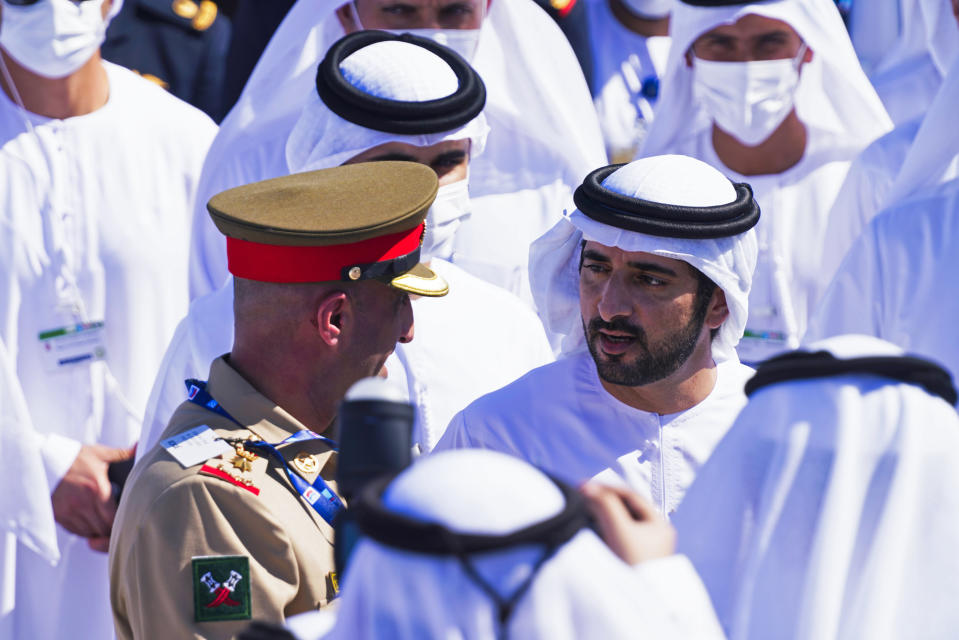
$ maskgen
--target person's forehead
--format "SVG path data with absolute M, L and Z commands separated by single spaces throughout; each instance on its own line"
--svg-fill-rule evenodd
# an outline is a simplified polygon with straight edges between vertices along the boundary
M 587 241 L 583 251 L 598 254 L 603 257 L 630 265 L 653 265 L 662 267 L 678 273 L 690 273 L 691 266 L 685 261 L 667 257 L 643 251 L 626 251 L 618 247 L 603 245 L 594 241 Z
M 699 35 L 697 39 L 709 37 L 721 37 L 741 39 L 750 39 L 776 33 L 785 33 L 798 37 L 797 33 L 790 24 L 782 20 L 754 14 L 747 14 L 731 24 L 725 24 L 719 25 Z

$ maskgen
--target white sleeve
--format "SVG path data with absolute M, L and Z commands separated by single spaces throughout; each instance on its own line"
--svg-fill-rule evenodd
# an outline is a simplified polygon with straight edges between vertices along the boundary
M 811 319 L 803 343 L 808 343 L 837 335 L 854 333 L 882 337 L 882 266 L 879 261 L 875 235 L 876 224 L 872 223 L 854 244 L 819 303 Z
M 447 427 L 444 433 L 431 452 L 436 452 L 455 449 L 472 448 L 475 446 L 471 440 L 467 432 L 465 414 L 465 409 L 455 415 Z
M 136 460 L 146 455 L 160 438 L 174 412 L 187 397 L 184 380 L 191 377 L 198 377 L 205 374 L 190 371 L 191 355 L 189 349 L 187 325 L 190 316 L 186 316 L 177 327 L 162 361 L 148 399 L 145 412 L 143 425 L 136 452 Z
M 712 606 L 709 596 L 699 576 L 686 556 L 677 554 L 668 557 L 644 562 L 634 566 L 634 570 L 641 579 L 649 583 L 650 587 L 658 596 L 663 607 L 662 615 L 670 620 L 677 631 L 677 636 L 688 640 L 721 640 L 725 637 Z
M 82 446 L 81 442 L 55 433 L 35 434 L 36 443 L 40 451 L 44 469 L 51 493 L 55 490 L 77 457 Z

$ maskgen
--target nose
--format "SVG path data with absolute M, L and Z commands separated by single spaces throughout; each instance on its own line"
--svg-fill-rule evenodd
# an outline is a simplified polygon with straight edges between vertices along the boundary
M 629 316 L 632 311 L 632 305 L 624 284 L 619 277 L 610 277 L 604 284 L 603 288 L 600 294 L 597 310 L 601 318 L 606 322 L 610 322 L 617 317 Z
M 408 343 L 412 341 L 414 337 L 414 317 L 411 303 L 408 294 L 399 315 L 399 333 L 398 342 L 403 343 Z

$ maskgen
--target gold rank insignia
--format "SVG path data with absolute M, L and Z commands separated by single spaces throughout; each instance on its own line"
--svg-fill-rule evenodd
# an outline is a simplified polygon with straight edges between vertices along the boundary
M 236 453 L 236 454 L 231 461 L 232 467 L 242 472 L 249 472 L 252 468 L 252 461 L 258 458 L 256 454 L 245 450 L 242 442 L 238 442 L 233 445 Z
M 318 462 L 315 456 L 305 453 L 301 453 L 294 457 L 293 463 L 296 468 L 302 473 L 309 475 L 316 473 L 318 470 Z
M 200 9 L 200 7 L 192 0 L 173 0 L 172 7 L 173 12 L 178 16 L 182 18 L 191 20 L 196 17 Z
M 218 6 L 211 0 L 202 0 L 195 16 L 192 21 L 192 27 L 198 31 L 204 31 L 210 27 L 216 19 L 218 14 Z

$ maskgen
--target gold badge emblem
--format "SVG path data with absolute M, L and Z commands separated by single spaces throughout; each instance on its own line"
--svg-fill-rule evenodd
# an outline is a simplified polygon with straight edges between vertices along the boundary
M 318 470 L 318 463 L 315 456 L 303 453 L 300 453 L 294 458 L 293 463 L 296 468 L 301 472 L 308 475 L 316 473 Z
M 249 472 L 252 468 L 252 461 L 258 458 L 256 454 L 245 450 L 245 449 L 242 443 L 236 443 L 234 446 L 236 453 L 231 462 L 232 466 L 242 472 Z
M 199 6 L 191 0 L 173 0 L 172 7 L 173 12 L 179 17 L 192 20 L 196 16 L 199 11 Z
M 218 13 L 218 6 L 211 0 L 202 0 L 202 1 L 192 21 L 192 27 L 198 31 L 204 31 L 210 27 L 216 20 Z

